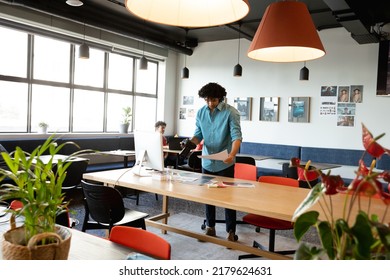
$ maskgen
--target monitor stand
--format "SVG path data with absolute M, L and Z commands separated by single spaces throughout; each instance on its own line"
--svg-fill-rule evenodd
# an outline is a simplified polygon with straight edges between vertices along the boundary
M 152 170 L 149 169 L 149 170 L 145 167 L 139 164 L 138 164 L 134 166 L 133 165 L 132 172 L 133 174 L 138 176 L 145 177 L 151 177 L 152 175 Z
M 135 164 L 132 169 L 132 173 L 135 175 L 143 177 L 148 177 L 152 176 L 152 174 L 151 170 L 147 170 L 147 168 L 143 166 L 142 167 L 142 162 L 144 162 L 146 152 L 145 150 L 141 150 L 137 156 L 136 158 L 137 160 Z

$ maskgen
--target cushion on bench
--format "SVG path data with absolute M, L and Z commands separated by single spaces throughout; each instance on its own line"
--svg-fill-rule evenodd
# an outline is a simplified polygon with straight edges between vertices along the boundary
M 269 156 L 273 158 L 290 160 L 293 157 L 300 157 L 300 147 L 298 146 L 287 145 L 273 144 L 262 143 L 246 142 L 242 142 L 240 149 L 240 153 L 245 154 L 251 154 L 256 155 Z
M 363 150 L 342 149 L 328 148 L 306 147 L 301 147 L 301 160 L 306 161 L 310 160 L 313 162 L 334 164 L 352 166 L 358 166 L 360 160 L 364 152 Z M 370 166 L 373 159 L 373 157 L 368 154 L 365 154 L 364 161 L 367 166 Z

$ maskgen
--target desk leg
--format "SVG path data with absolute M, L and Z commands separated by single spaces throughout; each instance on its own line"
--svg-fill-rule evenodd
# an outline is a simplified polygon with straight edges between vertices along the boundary
M 124 168 L 127 168 L 128 166 L 128 157 L 126 156 L 124 156 Z
M 167 195 L 166 197 L 165 195 L 161 198 L 163 199 L 162 204 L 162 213 L 164 214 L 168 214 L 169 199 Z M 162 222 L 164 223 L 162 224 L 167 224 L 168 222 L 168 216 L 164 218 L 163 218 Z M 163 228 L 161 232 L 164 234 L 165 234 L 168 232 L 165 230 Z

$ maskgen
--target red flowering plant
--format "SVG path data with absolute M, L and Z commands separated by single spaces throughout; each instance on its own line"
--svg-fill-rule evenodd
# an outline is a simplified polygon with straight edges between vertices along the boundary
M 374 138 L 366 127 L 362 125 L 363 143 L 365 150 L 359 162 L 355 177 L 349 186 L 345 186 L 342 178 L 338 175 L 331 175 L 329 170 L 327 174 L 318 169 L 310 169 L 311 177 L 315 171 L 320 181 L 314 186 L 310 186 L 311 190 L 308 195 L 296 210 L 293 216 L 295 238 L 299 242 L 309 229 L 314 227 L 318 235 L 321 247 L 301 242 L 295 254 L 294 259 L 321 259 L 340 260 L 363 259 L 390 259 L 390 237 L 389 218 L 385 219 L 390 202 L 390 195 L 383 190 L 381 180 L 389 186 L 390 178 L 390 171 L 379 172 L 373 169 L 376 162 L 375 158 L 369 168 L 365 164 L 363 159 L 366 152 L 377 159 L 386 154 L 390 155 L 390 150 L 384 148 L 377 142 L 384 134 Z M 344 202 L 341 217 L 337 216 L 333 204 L 336 195 L 342 196 Z M 370 210 L 371 203 L 374 199 L 383 201 L 382 217 Z M 299 165 L 299 160 L 293 159 L 290 164 L 301 170 L 307 181 L 309 172 L 310 161 L 304 166 Z M 322 213 L 321 217 L 319 211 L 307 210 L 318 203 Z M 362 203 L 363 199 L 369 202 Z

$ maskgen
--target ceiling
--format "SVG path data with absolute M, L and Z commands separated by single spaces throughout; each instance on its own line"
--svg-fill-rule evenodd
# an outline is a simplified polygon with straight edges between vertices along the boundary
M 266 7 L 277 0 L 248 0 L 250 7 L 250 13 L 238 23 L 206 28 L 193 28 L 189 29 L 158 24 L 145 21 L 134 16 L 127 11 L 124 5 L 124 0 L 82 0 L 85 5 L 78 7 L 73 7 L 66 4 L 66 0 L 0 0 L 1 3 L 17 6 L 23 9 L 29 9 L 64 18 L 136 39 L 187 54 L 191 54 L 198 43 L 238 38 L 238 30 L 241 34 L 240 37 L 252 40 Z M 300 0 L 306 4 L 318 31 L 331 28 L 344 27 L 359 44 L 374 43 L 380 40 L 390 38 L 386 32 L 390 32 L 385 24 L 390 22 L 390 1 L 386 0 Z

